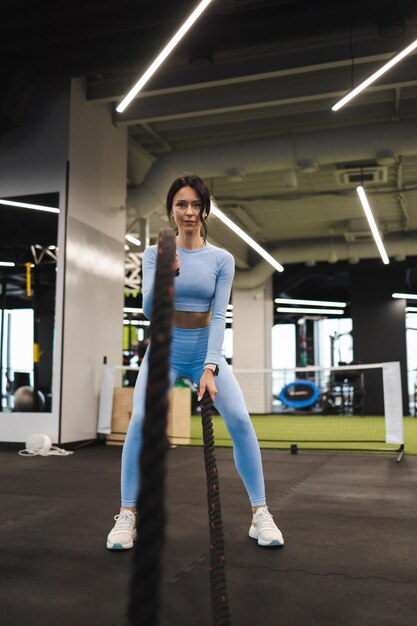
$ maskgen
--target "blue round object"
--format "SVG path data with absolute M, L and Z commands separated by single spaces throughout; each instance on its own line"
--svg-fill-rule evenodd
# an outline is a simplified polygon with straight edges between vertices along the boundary
M 278 397 L 279 400 L 286 405 L 292 408 L 305 408 L 314 405 L 320 397 L 321 392 L 318 386 L 313 382 L 306 380 L 296 380 L 284 386 Z M 304 398 L 296 399 L 297 395 Z

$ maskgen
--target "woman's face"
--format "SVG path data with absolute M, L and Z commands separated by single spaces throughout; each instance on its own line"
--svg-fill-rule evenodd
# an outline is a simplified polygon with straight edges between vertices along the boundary
M 172 211 L 174 220 L 180 231 L 182 231 L 188 235 L 190 234 L 199 233 L 201 224 L 200 219 L 200 214 L 202 206 L 202 203 L 199 195 L 195 189 L 188 186 L 180 188 L 174 197 L 172 205 Z

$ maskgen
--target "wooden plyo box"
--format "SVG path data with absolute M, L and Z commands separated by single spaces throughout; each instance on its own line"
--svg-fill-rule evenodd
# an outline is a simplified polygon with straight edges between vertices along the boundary
M 190 443 L 191 425 L 191 389 L 183 387 L 173 387 L 169 395 L 168 421 L 167 428 L 167 436 L 171 445 L 186 445 Z
M 168 413 L 167 436 L 171 445 L 185 445 L 190 443 L 191 417 L 191 389 L 183 387 L 174 387 L 169 394 L 169 404 Z M 126 387 L 118 388 L 114 388 L 112 413 L 111 430 L 112 432 L 106 436 L 106 445 L 123 445 L 126 435 L 132 411 L 134 387 Z

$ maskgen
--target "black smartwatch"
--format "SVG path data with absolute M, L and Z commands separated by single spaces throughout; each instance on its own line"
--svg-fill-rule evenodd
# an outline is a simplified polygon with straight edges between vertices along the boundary
M 219 366 L 214 364 L 209 363 L 204 366 L 204 369 L 209 369 L 213 372 L 214 376 L 217 376 L 219 372 Z

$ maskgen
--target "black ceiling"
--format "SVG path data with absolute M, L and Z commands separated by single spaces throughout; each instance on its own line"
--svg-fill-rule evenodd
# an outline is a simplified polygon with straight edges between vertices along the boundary
M 80 76 L 96 81 L 128 76 L 134 78 L 145 69 L 197 3 L 196 0 L 155 0 L 151 1 L 125 0 L 114 1 L 96 0 L 61 2 L 54 0 L 2 0 L 0 7 L 0 136 L 18 124 L 34 93 L 47 80 Z M 198 64 L 199 60 L 208 63 L 211 58 L 232 56 L 244 62 L 249 50 L 253 53 L 257 46 L 279 46 L 290 58 L 292 53 L 305 53 L 306 64 L 311 46 L 321 47 L 325 55 L 326 45 L 336 41 L 346 46 L 346 57 L 354 56 L 351 47 L 353 33 L 356 46 L 371 33 L 381 42 L 381 51 L 390 36 L 410 40 L 417 38 L 417 2 L 409 0 L 344 0 L 215 0 L 165 64 L 165 71 Z M 35 230 L 45 234 L 45 245 L 51 237 L 52 218 L 44 214 L 36 218 L 50 225 Z M 23 234 L 18 221 L 14 232 Z M 341 290 L 345 287 L 345 279 L 341 278 Z
M 61 3 L 54 0 L 2 0 L 0 12 L 0 55 L 3 75 L 13 82 L 17 69 L 34 79 L 47 76 L 96 76 L 139 71 L 150 62 L 196 4 L 196 0 L 154 1 L 121 0 L 114 2 L 100 0 L 74 1 Z M 354 31 L 356 35 L 377 30 L 382 38 L 397 35 L 403 29 L 413 29 L 415 25 L 416 3 L 409 0 L 393 2 L 386 0 L 260 0 L 214 0 L 196 26 L 187 35 L 182 43 L 173 53 L 170 63 L 182 56 L 209 55 L 232 49 L 241 49 L 271 43 L 283 46 L 308 46 L 314 41 L 342 38 L 349 44 L 349 31 Z
M 43 251 L 50 246 L 57 246 L 58 217 L 57 213 L 52 213 L 24 208 L 10 207 L 0 204 L 0 260 L 14 262 L 15 267 L 0 267 L 0 307 L 17 308 L 31 306 L 32 299 L 27 295 L 27 274 L 26 263 L 36 264 L 36 269 L 31 269 L 32 274 L 36 271 L 37 296 L 48 303 L 49 307 L 53 306 L 56 277 L 56 263 L 50 253 Z M 31 196 L 7 198 L 11 200 L 52 207 L 59 207 L 59 194 L 50 193 Z M 33 285 L 34 276 L 30 279 Z
M 85 76 L 94 81 L 124 77 L 133 82 L 151 62 L 197 3 L 196 0 L 155 0 L 151 1 L 121 0 L 117 3 L 107 0 L 93 0 L 62 2 L 54 0 L 1 0 L 0 9 L 0 136 L 18 124 L 35 91 L 42 88 L 44 82 L 52 79 Z M 380 39 L 382 53 L 388 37 L 401 37 L 401 41 L 417 37 L 417 7 L 415 1 L 407 0 L 313 0 L 215 0 L 164 64 L 164 71 L 197 63 L 232 56 L 245 62 L 249 49 L 252 55 L 257 46 L 271 46 L 298 56 L 304 52 L 308 64 L 311 46 L 321 46 L 325 54 L 326 46 L 336 41 L 346 46 L 346 57 L 353 56 L 352 33 L 356 45 L 371 34 Z
M 0 259 L 14 262 L 18 265 L 22 265 L 26 262 L 34 260 L 31 251 L 31 245 L 46 247 L 57 244 L 58 214 L 25 208 L 13 207 L 0 204 Z M 9 200 L 50 207 L 59 207 L 59 194 L 54 193 L 30 196 L 7 198 Z
M 2 0 L 0 7 L 0 136 L 18 124 L 36 89 L 42 88 L 42 83 L 53 78 L 86 76 L 93 80 L 126 77 L 134 79 L 147 67 L 196 4 L 196 0 L 156 0 L 150 1 L 124 0 L 117 2 L 102 0 L 59 2 L 55 0 Z M 244 62 L 246 51 L 270 45 L 298 55 L 305 50 L 307 62 L 309 49 L 313 44 L 325 47 L 335 41 L 343 42 L 348 57 L 353 33 L 356 45 L 371 33 L 381 39 L 381 52 L 384 47 L 383 40 L 389 37 L 415 38 L 417 30 L 416 3 L 410 0 L 335 0 L 215 0 L 164 64 L 165 70 L 205 60 L 233 55 Z

